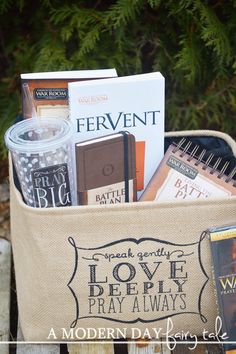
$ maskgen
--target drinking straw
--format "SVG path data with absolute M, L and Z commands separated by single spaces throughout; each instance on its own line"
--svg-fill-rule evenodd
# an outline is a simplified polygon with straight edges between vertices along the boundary
M 33 118 L 38 118 L 35 105 L 30 91 L 29 89 L 29 85 L 26 83 L 25 82 L 22 86 L 23 93 L 25 97 L 26 103 L 26 104 L 30 109 L 32 117 Z

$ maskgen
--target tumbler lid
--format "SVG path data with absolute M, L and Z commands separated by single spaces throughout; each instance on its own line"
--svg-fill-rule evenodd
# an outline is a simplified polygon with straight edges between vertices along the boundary
M 51 150 L 55 150 L 56 148 L 60 147 L 72 137 L 73 131 L 72 124 L 68 120 L 61 118 L 33 118 L 31 119 L 27 119 L 15 124 L 8 129 L 5 134 L 5 142 L 8 149 L 12 151 L 16 151 L 28 153 L 34 153 L 43 152 Z

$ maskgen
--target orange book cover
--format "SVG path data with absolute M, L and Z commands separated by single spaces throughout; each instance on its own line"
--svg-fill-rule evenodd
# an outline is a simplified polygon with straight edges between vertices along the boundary
M 71 82 L 112 77 L 117 77 L 116 69 L 102 69 L 100 70 L 80 70 L 70 71 L 48 72 L 37 73 L 21 74 L 21 84 L 23 89 L 23 85 L 27 84 L 35 107 L 36 111 L 38 117 L 47 117 L 69 118 L 68 95 L 68 83 Z M 32 117 L 32 107 L 24 95 L 24 91 L 22 88 L 22 111 L 24 119 Z

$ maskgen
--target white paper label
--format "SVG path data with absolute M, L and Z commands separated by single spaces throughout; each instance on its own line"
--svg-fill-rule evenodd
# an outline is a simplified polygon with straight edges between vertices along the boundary
M 125 184 L 124 182 L 120 182 L 114 184 L 97 188 L 88 191 L 88 204 L 112 204 L 121 203 L 125 202 Z M 129 180 L 129 200 L 133 202 L 133 180 Z
M 214 182 L 199 174 L 198 174 L 194 180 L 192 180 L 176 171 L 172 169 L 168 172 L 167 177 L 164 183 L 157 193 L 155 199 L 156 200 L 163 201 L 177 199 L 183 199 L 187 200 L 203 198 L 214 197 L 231 196 L 230 192 L 221 186 L 214 183 Z

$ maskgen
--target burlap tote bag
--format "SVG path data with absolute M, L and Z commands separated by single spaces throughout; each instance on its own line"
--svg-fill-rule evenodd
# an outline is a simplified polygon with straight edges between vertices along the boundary
M 25 340 L 34 341 L 92 339 L 102 333 L 102 338 L 125 337 L 134 337 L 148 330 L 155 340 L 171 326 L 171 332 L 188 331 L 200 336 L 204 330 L 215 331 L 216 309 L 211 267 L 211 258 L 209 240 L 201 233 L 209 227 L 235 223 L 236 197 L 188 201 L 159 203 L 145 202 L 105 206 L 80 206 L 60 208 L 34 209 L 24 204 L 21 195 L 14 185 L 11 174 L 11 227 L 20 322 Z M 209 132 L 180 132 L 175 135 L 208 135 L 224 140 L 236 156 L 235 142 L 225 134 Z

